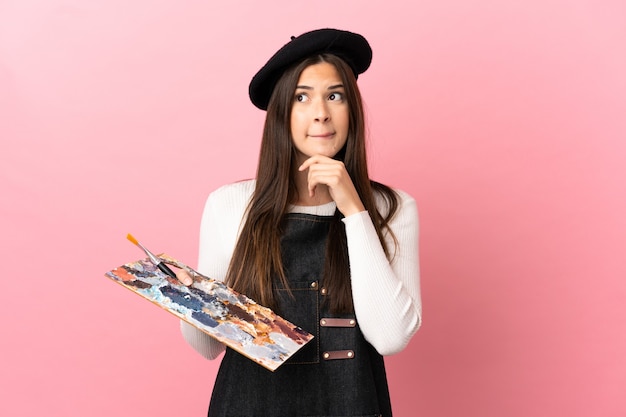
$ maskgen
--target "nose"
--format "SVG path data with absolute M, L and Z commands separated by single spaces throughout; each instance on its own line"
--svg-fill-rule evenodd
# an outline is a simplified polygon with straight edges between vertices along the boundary
M 314 113 L 315 121 L 320 122 L 326 122 L 331 119 L 330 118 L 330 113 L 325 100 L 319 100 L 314 107 Z

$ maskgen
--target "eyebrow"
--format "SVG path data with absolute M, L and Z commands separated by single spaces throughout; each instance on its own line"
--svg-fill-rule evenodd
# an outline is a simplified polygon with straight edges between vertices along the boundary
M 334 90 L 342 88 L 344 88 L 344 85 L 342 84 L 335 84 L 337 85 L 332 85 L 327 88 L 327 90 Z M 296 89 L 313 90 L 314 88 L 310 86 L 302 85 L 298 85 L 297 84 Z

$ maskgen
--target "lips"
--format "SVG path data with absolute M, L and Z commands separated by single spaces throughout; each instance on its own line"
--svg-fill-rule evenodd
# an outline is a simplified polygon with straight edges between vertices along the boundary
M 310 137 L 317 138 L 329 138 L 335 135 L 335 132 L 324 132 L 326 133 L 311 134 L 307 135 Z

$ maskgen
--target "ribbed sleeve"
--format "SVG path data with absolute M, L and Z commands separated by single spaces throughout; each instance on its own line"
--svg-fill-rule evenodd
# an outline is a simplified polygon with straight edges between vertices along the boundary
M 348 244 L 348 249 L 355 314 L 365 338 L 383 355 L 391 355 L 404 349 L 421 324 L 421 301 L 419 281 L 418 242 L 418 221 L 416 203 L 408 194 L 398 191 L 401 198 L 399 210 L 390 223 L 390 228 L 398 241 L 396 246 L 391 235 L 387 234 L 386 242 L 392 253 L 392 261 L 389 262 L 380 243 L 368 212 L 357 213 L 344 219 Z

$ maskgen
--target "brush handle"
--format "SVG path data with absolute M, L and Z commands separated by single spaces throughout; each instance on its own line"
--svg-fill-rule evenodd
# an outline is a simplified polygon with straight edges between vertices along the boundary
M 164 273 L 173 278 L 177 278 L 175 273 L 165 264 L 161 262 L 160 261 L 157 265 L 158 268 Z

